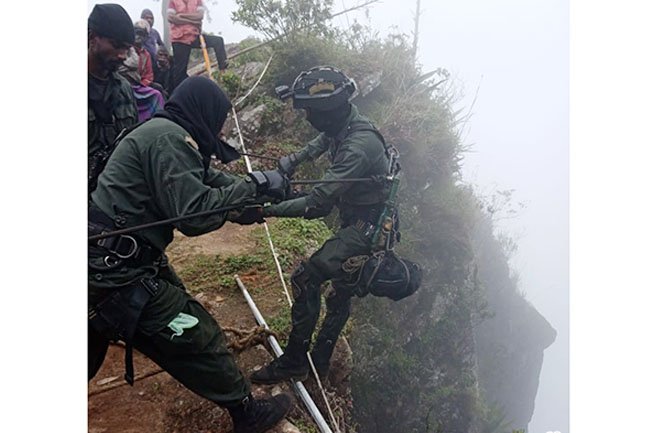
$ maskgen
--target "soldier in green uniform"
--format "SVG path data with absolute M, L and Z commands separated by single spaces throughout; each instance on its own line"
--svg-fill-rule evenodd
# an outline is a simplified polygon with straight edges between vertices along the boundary
M 112 152 L 115 139 L 122 130 L 136 124 L 138 120 L 138 113 L 132 87 L 116 71 L 125 59 L 129 48 L 134 42 L 134 30 L 130 17 L 122 7 L 116 4 L 99 4 L 94 7 L 88 19 L 88 188 L 89 194 L 95 189 L 98 177 Z
M 370 254 L 373 228 L 383 208 L 387 193 L 383 184 L 370 182 L 348 183 L 319 183 L 309 195 L 269 206 L 264 209 L 264 216 L 317 218 L 329 214 L 334 205 L 340 210 L 341 229 L 292 274 L 291 283 L 295 302 L 292 308 L 292 327 L 285 353 L 267 366 L 251 375 L 251 380 L 256 383 L 271 384 L 292 378 L 302 380 L 306 378 L 309 370 L 306 356 L 319 315 L 321 300 L 321 285 L 328 280 L 332 280 L 333 292 L 326 294 L 327 313 L 312 350 L 312 359 L 320 376 L 326 377 L 335 343 L 350 314 L 350 300 L 356 290 L 344 281 L 346 276 L 341 266 L 349 257 Z M 306 119 L 321 133 L 300 151 L 281 158 L 279 168 L 290 176 L 299 163 L 315 159 L 327 152 L 331 165 L 324 175 L 323 180 L 334 180 L 388 175 L 389 164 L 383 138 L 349 101 L 355 90 L 355 83 L 334 67 L 315 67 L 299 75 L 291 88 L 283 88 L 286 97 L 292 96 L 294 108 L 306 110 Z
M 150 358 L 192 391 L 226 408 L 231 413 L 236 433 L 264 432 L 287 414 L 291 399 L 284 393 L 267 400 L 255 400 L 250 393 L 250 385 L 242 375 L 226 346 L 224 335 L 213 317 L 185 291 L 177 277 L 169 277 L 166 266 L 161 266 L 161 254 L 172 240 L 174 228 L 191 237 L 218 229 L 228 220 L 246 224 L 262 221 L 261 207 L 255 207 L 192 218 L 123 235 L 116 235 L 89 243 L 89 378 L 94 376 L 103 360 L 108 340 L 122 339 L 127 343 L 127 380 L 134 380 L 129 348 L 133 347 Z M 219 172 L 208 165 L 212 156 L 226 163 L 239 157 L 238 153 L 218 137 L 232 105 L 224 93 L 213 81 L 203 77 L 193 77 L 184 81 L 173 93 L 164 110 L 130 132 L 120 141 L 98 179 L 97 189 L 92 193 L 89 215 L 89 231 L 90 235 L 233 205 L 247 206 L 284 199 L 288 188 L 288 177 L 277 171 L 254 172 L 243 178 Z

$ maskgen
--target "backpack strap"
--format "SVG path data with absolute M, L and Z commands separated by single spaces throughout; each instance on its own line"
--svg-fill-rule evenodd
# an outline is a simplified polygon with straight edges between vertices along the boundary
M 399 153 L 393 145 L 386 142 L 383 136 L 375 126 L 370 122 L 366 122 L 358 121 L 360 122 L 355 122 L 348 126 L 346 137 L 355 132 L 366 131 L 374 132 L 380 139 L 384 148 L 385 154 L 389 162 L 389 175 L 395 175 L 400 171 L 401 167 L 399 163 Z

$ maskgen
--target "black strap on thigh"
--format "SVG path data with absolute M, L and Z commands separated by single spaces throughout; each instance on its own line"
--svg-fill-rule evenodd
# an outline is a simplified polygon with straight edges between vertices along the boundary
M 133 356 L 131 343 L 142 311 L 147 303 L 159 290 L 159 284 L 154 279 L 142 279 L 129 286 L 116 290 L 96 305 L 89 308 L 88 318 L 90 326 L 102 335 L 111 340 L 121 340 L 126 343 L 125 366 L 125 379 L 132 387 L 134 382 Z

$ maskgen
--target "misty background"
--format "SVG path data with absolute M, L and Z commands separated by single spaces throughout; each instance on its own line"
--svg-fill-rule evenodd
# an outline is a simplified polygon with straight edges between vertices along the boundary
M 471 116 L 464 129 L 463 144 L 470 146 L 463 164 L 464 181 L 475 186 L 479 194 L 489 198 L 499 190 L 513 190 L 513 209 L 520 209 L 514 217 L 497 214 L 498 228 L 517 242 L 518 248 L 511 260 L 512 271 L 519 276 L 519 289 L 558 332 L 557 339 L 545 352 L 533 417 L 529 425 L 529 433 L 569 432 L 569 191 L 569 5 L 567 0 L 424 0 L 422 4 L 418 49 L 418 59 L 425 73 L 441 67 L 450 72 L 460 97 L 456 108 Z M 413 34 L 416 0 L 386 0 L 360 11 L 333 18 L 332 25 L 346 28 L 355 21 L 369 26 L 384 36 L 392 32 Z M 220 0 L 216 6 L 205 0 L 212 21 L 204 20 L 204 30 L 223 36 L 226 43 L 236 42 L 256 33 L 252 30 L 231 22 L 230 15 L 236 8 L 234 0 Z M 152 9 L 155 17 L 154 28 L 163 34 L 163 19 L 160 0 L 123 0 L 118 2 L 136 20 L 143 8 Z M 352 7 L 363 1 L 334 0 L 334 12 Z M 94 5 L 105 1 L 89 1 L 88 14 Z

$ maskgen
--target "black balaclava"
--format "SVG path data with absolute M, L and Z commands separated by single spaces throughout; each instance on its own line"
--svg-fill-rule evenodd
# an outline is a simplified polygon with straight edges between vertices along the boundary
M 166 103 L 163 111 L 157 113 L 153 116 L 166 118 L 178 124 L 188 131 L 199 146 L 199 150 L 203 157 L 205 168 L 209 166 L 210 159 L 213 154 L 224 164 L 240 158 L 240 153 L 222 140 L 219 135 L 229 111 L 232 106 L 227 96 L 217 84 L 205 77 L 189 77 L 182 82 L 173 92 Z
M 324 132 L 326 136 L 333 137 L 342 129 L 346 120 L 350 113 L 351 107 L 349 103 L 345 105 L 329 111 L 322 111 L 311 109 L 308 110 L 306 119 L 314 128 L 320 132 Z

